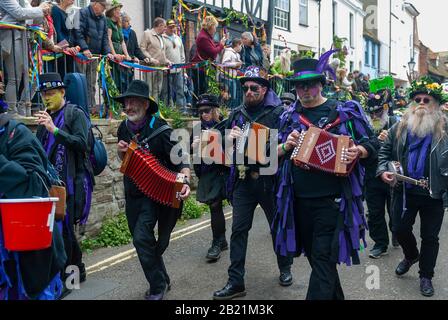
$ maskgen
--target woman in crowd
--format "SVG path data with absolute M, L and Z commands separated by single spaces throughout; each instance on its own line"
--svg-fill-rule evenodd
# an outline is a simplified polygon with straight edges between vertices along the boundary
M 264 58 L 263 55 L 263 51 L 256 37 L 252 33 L 248 32 L 244 32 L 242 35 L 242 41 L 244 45 L 241 53 L 245 68 L 249 66 L 256 66 L 263 67 L 263 62 Z
M 215 61 L 218 55 L 224 50 L 224 46 L 227 40 L 227 35 L 224 36 L 219 43 L 215 43 L 214 38 L 218 25 L 218 21 L 212 16 L 207 16 L 202 24 L 202 28 L 196 39 L 196 51 L 194 56 L 192 60 L 194 63 L 203 61 L 208 60 Z M 197 89 L 197 93 L 201 94 L 205 93 L 207 89 L 207 85 L 205 72 L 205 68 L 197 68 L 192 70 L 192 75 L 194 83 L 194 87 Z

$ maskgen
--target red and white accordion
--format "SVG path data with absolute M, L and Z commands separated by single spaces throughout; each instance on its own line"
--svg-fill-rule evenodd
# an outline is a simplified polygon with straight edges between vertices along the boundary
M 151 199 L 161 204 L 169 206 L 173 208 L 179 208 L 181 203 L 180 194 L 186 179 L 185 175 L 180 173 L 176 173 L 164 167 L 151 152 L 137 145 L 137 143 L 132 141 L 124 158 L 122 164 L 120 171 L 122 173 L 133 181 L 141 192 Z
M 347 159 L 347 155 L 348 149 L 354 145 L 354 143 L 349 136 L 337 135 L 328 132 L 322 129 L 315 127 L 310 127 L 307 131 L 303 131 L 300 135 L 298 145 L 294 150 L 291 158 L 294 162 L 295 165 L 306 169 L 313 169 L 325 172 L 339 176 L 348 176 L 352 171 L 357 163 L 358 159 L 348 165 L 344 163 Z

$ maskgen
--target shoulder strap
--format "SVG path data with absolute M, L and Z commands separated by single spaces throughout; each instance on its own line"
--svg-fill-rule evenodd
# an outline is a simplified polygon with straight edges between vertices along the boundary
M 171 127 L 165 124 L 155 130 L 146 138 L 141 141 L 140 144 L 145 144 L 159 135 L 164 132 L 171 129 Z
M 243 107 L 242 106 L 241 111 L 246 118 L 251 122 L 256 122 L 258 121 L 271 112 L 273 110 L 271 110 L 268 108 L 267 108 L 259 115 L 254 119 L 249 115 L 245 107 Z

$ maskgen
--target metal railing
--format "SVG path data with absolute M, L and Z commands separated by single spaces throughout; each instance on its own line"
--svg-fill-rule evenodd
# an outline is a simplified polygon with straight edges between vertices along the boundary
M 206 93 L 216 94 L 219 98 L 220 104 L 230 109 L 238 107 L 243 102 L 243 94 L 241 85 L 237 77 L 241 75 L 241 70 L 217 66 L 210 62 L 207 66 L 190 65 L 186 67 L 174 69 L 163 68 L 158 71 L 149 72 L 148 68 L 133 64 L 124 65 L 114 61 L 108 61 L 108 64 L 102 67 L 103 57 L 97 57 L 88 61 L 65 54 L 42 51 L 41 41 L 32 40 L 34 36 L 31 31 L 7 30 L 1 28 L 2 38 L 6 37 L 11 39 L 11 45 L 9 49 L 5 47 L 3 39 L 0 45 L 0 68 L 5 91 L 4 99 L 10 107 L 11 113 L 18 113 L 25 116 L 31 116 L 35 112 L 44 108 L 38 91 L 39 73 L 56 72 L 60 73 L 63 80 L 66 74 L 75 72 L 85 74 L 87 81 L 87 92 L 79 92 L 79 96 L 85 94 L 89 108 L 92 114 L 105 118 L 120 114 L 121 110 L 114 104 L 111 98 L 125 92 L 133 79 L 143 80 L 150 85 L 150 93 L 156 100 L 161 101 L 168 107 L 177 107 L 183 114 L 196 116 L 195 106 L 199 95 Z M 272 77 L 270 81 L 272 88 L 280 95 L 284 92 L 290 92 L 291 86 L 287 80 L 276 77 Z

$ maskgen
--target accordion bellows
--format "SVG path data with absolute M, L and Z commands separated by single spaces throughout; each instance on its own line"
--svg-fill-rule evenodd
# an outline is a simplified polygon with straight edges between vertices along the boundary
M 336 135 L 316 127 L 311 127 L 309 130 L 302 132 L 299 139 L 299 143 L 292 155 L 291 159 L 294 161 L 295 165 L 307 169 L 313 169 L 325 172 L 339 176 L 348 176 L 354 168 L 357 162 L 355 161 L 349 165 L 345 164 L 348 149 L 353 145 L 353 142 L 349 136 Z
M 133 181 L 141 192 L 154 201 L 173 208 L 179 208 L 181 203 L 180 195 L 185 179 L 185 175 L 180 173 L 176 173 L 164 167 L 153 154 L 149 151 L 140 147 L 133 141 L 130 145 L 123 161 L 120 171 L 122 173 Z

